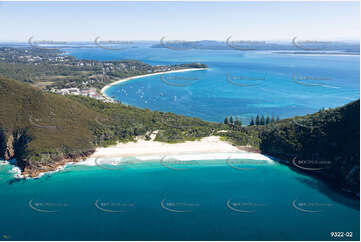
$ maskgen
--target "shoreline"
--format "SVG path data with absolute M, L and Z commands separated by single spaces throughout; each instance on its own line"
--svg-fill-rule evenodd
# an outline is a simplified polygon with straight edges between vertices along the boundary
M 96 148 L 95 152 L 81 159 L 75 160 L 66 159 L 54 164 L 50 167 L 41 167 L 37 170 L 33 170 L 33 172 L 22 172 L 18 166 L 12 167 L 12 172 L 17 179 L 36 179 L 48 174 L 59 172 L 69 165 L 73 165 L 96 166 L 101 167 L 100 163 L 114 166 L 123 165 L 129 163 L 129 159 L 138 161 L 130 163 L 142 163 L 142 164 L 158 162 L 167 162 L 165 156 L 168 159 L 179 162 L 188 161 L 201 161 L 196 164 L 202 164 L 202 161 L 217 160 L 223 160 L 227 162 L 232 159 L 245 159 L 254 160 L 255 165 L 259 161 L 264 161 L 269 164 L 274 164 L 273 159 L 269 157 L 256 152 L 249 151 L 247 147 L 234 146 L 229 142 L 221 140 L 219 136 L 208 136 L 196 141 L 189 141 L 173 144 L 155 141 L 156 132 L 151 135 L 152 139 L 147 141 L 142 137 L 138 137 L 135 142 L 119 143 L 115 145 L 107 147 L 100 147 Z
M 105 91 L 110 87 L 116 85 L 120 83 L 126 82 L 130 80 L 140 78 L 157 75 L 172 73 L 182 72 L 193 71 L 203 70 L 207 70 L 210 68 L 189 68 L 187 69 L 183 69 L 168 71 L 154 73 L 148 74 L 139 75 L 125 78 L 124 79 L 120 79 L 105 86 L 101 89 L 101 93 L 104 97 L 113 101 L 114 101 L 114 99 L 106 95 Z
M 219 136 L 211 136 L 205 137 L 197 141 L 189 141 L 173 144 L 156 141 L 154 141 L 155 136 L 154 134 L 152 139 L 148 141 L 144 140 L 144 138 L 138 138 L 136 142 L 120 143 L 106 148 L 102 147 L 97 148 L 95 152 L 86 159 L 75 164 L 82 165 L 99 166 L 98 160 L 103 164 L 118 165 L 129 163 L 129 157 L 133 160 L 138 160 L 134 163 L 151 163 L 155 161 L 161 161 L 164 159 L 168 159 L 180 161 L 226 160 L 235 159 L 248 159 L 257 161 L 262 160 L 270 164 L 274 163 L 271 158 L 262 154 L 248 150 L 248 147 L 233 146 L 233 145 L 226 141 L 221 140 Z

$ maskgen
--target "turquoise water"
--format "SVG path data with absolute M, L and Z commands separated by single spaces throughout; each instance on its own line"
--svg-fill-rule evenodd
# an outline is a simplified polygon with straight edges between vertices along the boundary
M 254 160 L 244 160 L 240 170 L 222 160 L 195 161 L 183 169 L 164 167 L 159 161 L 116 167 L 120 169 L 110 170 L 95 166 L 70 166 L 61 172 L 45 175 L 39 179 L 17 180 L 13 178 L 10 165 L 0 165 L 0 213 L 1 219 L 0 240 L 332 240 L 330 232 L 343 232 L 344 237 L 336 240 L 359 240 L 360 225 L 359 200 L 351 199 L 330 188 L 321 181 L 295 172 L 287 166 L 277 163 L 271 164 Z M 269 52 L 212 51 L 202 50 L 176 51 L 141 47 L 118 52 L 99 49 L 66 49 L 69 53 L 80 58 L 104 60 L 125 59 L 136 59 L 151 64 L 173 64 L 199 62 L 209 65 L 209 70 L 169 74 L 137 79 L 108 88 L 107 94 L 125 103 L 154 110 L 169 111 L 213 121 L 222 121 L 226 115 L 238 116 L 245 122 L 258 113 L 286 117 L 314 112 L 323 107 L 333 107 L 342 105 L 359 97 L 359 56 L 314 56 L 273 54 Z M 302 80 L 306 75 L 314 80 Z
M 337 107 L 359 98 L 360 93 L 359 72 L 360 60 L 358 56 L 280 54 L 269 52 L 244 52 L 231 50 L 225 51 L 197 50 L 179 51 L 141 47 L 122 51 L 112 51 L 100 49 L 91 49 L 83 48 L 66 50 L 71 54 L 82 59 L 112 60 L 119 59 L 135 59 L 154 65 L 163 65 L 198 62 L 209 65 L 209 70 L 194 71 L 153 76 L 136 79 L 113 86 L 107 90 L 106 94 L 124 103 L 154 110 L 167 111 L 185 115 L 199 117 L 206 120 L 219 122 L 229 115 L 237 116 L 247 125 L 251 117 L 260 114 L 279 116 L 283 118 L 306 114 L 315 112 L 322 108 Z
M 10 165 L 0 166 L 1 173 L 0 188 L 1 197 L 0 204 L 0 211 L 2 223 L 0 233 L 8 236 L 10 240 L 331 240 L 330 232 L 353 232 L 352 238 L 341 238 L 341 240 L 350 239 L 359 240 L 359 203 L 338 194 L 330 189 L 322 182 L 295 172 L 283 164 L 256 163 L 248 162 L 247 168 L 254 168 L 247 170 L 239 170 L 226 165 L 224 161 L 218 161 L 203 161 L 202 165 L 188 165 L 186 170 L 174 170 L 165 168 L 155 161 L 149 164 L 137 164 L 121 170 L 106 170 L 98 167 L 80 166 L 67 167 L 64 171 L 44 176 L 39 179 L 15 181 L 9 171 Z M 34 208 L 52 212 L 36 211 L 29 206 L 30 201 Z M 319 212 L 304 212 L 296 208 L 313 211 Z

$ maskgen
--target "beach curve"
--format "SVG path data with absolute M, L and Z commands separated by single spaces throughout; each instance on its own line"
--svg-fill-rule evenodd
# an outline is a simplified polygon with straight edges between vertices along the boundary
M 192 71 L 207 70 L 210 68 L 189 68 L 185 69 L 176 70 L 160 72 L 155 73 L 139 75 L 125 78 L 124 79 L 120 79 L 105 86 L 101 89 L 101 93 L 104 97 L 113 101 L 115 100 L 107 95 L 105 94 L 106 90 L 112 86 L 129 81 L 135 79 L 141 78 L 158 75 L 173 73 L 183 72 Z

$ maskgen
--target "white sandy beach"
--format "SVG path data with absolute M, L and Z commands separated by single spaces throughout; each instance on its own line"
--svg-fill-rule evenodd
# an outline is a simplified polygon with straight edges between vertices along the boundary
M 261 154 L 249 152 L 241 150 L 227 142 L 223 141 L 217 136 L 212 136 L 206 137 L 198 141 L 189 141 L 182 143 L 171 144 L 167 143 L 159 142 L 153 140 L 147 141 L 143 139 L 138 139 L 137 142 L 120 143 L 114 146 L 103 148 L 97 148 L 94 154 L 88 159 L 79 164 L 94 165 L 95 159 L 102 159 L 106 164 L 108 159 L 110 163 L 114 163 L 114 160 L 120 158 L 125 158 L 134 157 L 145 162 L 160 159 L 165 156 L 181 160 L 212 160 L 233 158 L 237 158 L 259 160 L 264 160 L 273 163 L 271 159 Z
M 88 158 L 79 162 L 70 162 L 64 165 L 59 166 L 54 171 L 42 172 L 35 178 L 39 178 L 46 174 L 56 173 L 64 169 L 69 165 L 99 166 L 99 164 L 121 165 L 122 163 L 127 164 L 131 158 L 131 163 L 147 163 L 165 159 L 184 161 L 201 161 L 196 164 L 202 164 L 203 159 L 207 165 L 207 161 L 214 160 L 245 159 L 259 161 L 265 162 L 269 164 L 274 164 L 273 160 L 266 156 L 261 154 L 245 151 L 236 147 L 225 141 L 220 140 L 219 136 L 211 136 L 203 138 L 198 141 L 190 141 L 172 144 L 154 141 L 157 131 L 155 131 L 151 136 L 151 140 L 147 141 L 142 137 L 138 137 L 136 142 L 120 143 L 116 145 L 105 148 L 97 148 L 95 152 Z M 15 166 L 9 171 L 13 173 L 15 178 L 20 179 L 24 178 L 31 179 L 27 176 L 24 176 L 19 168 Z M 1 161 L 0 165 L 10 164 L 7 161 Z
M 106 90 L 110 87 L 114 85 L 128 81 L 134 79 L 151 76 L 165 74 L 181 72 L 193 71 L 206 70 L 209 68 L 190 68 L 188 69 L 174 70 L 172 71 L 160 72 L 148 74 L 141 75 L 125 78 L 111 83 L 103 87 L 101 90 L 102 95 L 108 98 L 110 98 L 105 93 Z
M 245 151 L 238 148 L 225 141 L 220 140 L 218 136 L 205 137 L 198 141 L 189 141 L 182 143 L 178 143 L 172 144 L 154 141 L 156 134 L 156 132 L 151 135 L 151 140 L 147 141 L 142 138 L 137 138 L 136 142 L 121 143 L 107 148 L 97 148 L 95 152 L 92 156 L 77 164 L 90 165 L 96 165 L 96 159 L 103 159 L 102 163 L 110 163 L 110 164 L 122 162 L 122 161 L 115 162 L 115 160 L 133 158 L 144 162 L 158 160 L 165 156 L 179 160 L 212 160 L 233 158 L 240 159 L 264 160 L 270 163 L 274 163 L 271 159 L 261 154 Z M 111 98 L 105 95 L 105 91 L 111 86 L 134 79 L 144 77 L 169 73 L 203 70 L 208 68 L 191 68 L 193 69 L 188 69 L 154 73 L 131 77 L 119 80 L 104 87 L 101 91 L 104 97 Z

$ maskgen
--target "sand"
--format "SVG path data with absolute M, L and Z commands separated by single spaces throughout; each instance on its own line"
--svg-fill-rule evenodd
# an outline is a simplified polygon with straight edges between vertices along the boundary
M 141 138 L 139 138 L 136 142 L 120 143 L 116 145 L 105 148 L 97 148 L 94 154 L 86 161 L 81 162 L 88 165 L 93 165 L 95 159 L 109 160 L 109 163 L 114 163 L 114 159 L 123 158 L 135 157 L 139 160 L 142 160 L 143 162 L 156 160 L 166 156 L 181 160 L 205 160 L 237 158 L 272 161 L 270 158 L 261 154 L 242 150 L 225 141 L 223 141 L 217 136 L 212 136 L 206 137 L 198 141 L 190 141 L 172 144 L 160 142 L 152 140 L 147 141 Z M 108 163 L 105 160 L 104 163 Z
M 174 70 L 172 71 L 160 72 L 148 74 L 141 75 L 130 77 L 113 82 L 103 87 L 101 90 L 102 95 L 108 98 L 110 98 L 105 93 L 106 90 L 110 87 L 114 85 L 128 81 L 134 79 L 151 76 L 165 74 L 181 72 L 193 71 L 206 70 L 209 68 L 190 68 L 188 69 Z

